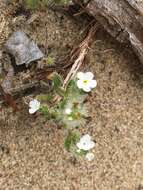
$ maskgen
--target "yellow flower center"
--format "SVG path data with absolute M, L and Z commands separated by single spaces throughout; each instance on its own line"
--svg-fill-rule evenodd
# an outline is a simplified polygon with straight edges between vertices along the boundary
M 84 80 L 83 83 L 86 84 L 88 83 L 88 80 Z

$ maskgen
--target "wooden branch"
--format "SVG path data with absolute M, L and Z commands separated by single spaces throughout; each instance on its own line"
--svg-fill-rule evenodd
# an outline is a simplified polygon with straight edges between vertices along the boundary
M 34 81 L 30 83 L 25 84 L 18 87 L 12 88 L 9 90 L 11 95 L 13 96 L 11 97 L 18 98 L 25 96 L 26 93 L 29 94 L 31 93 L 31 90 L 37 88 L 37 90 L 40 86 L 40 81 L 36 80 L 37 81 Z M 0 104 L 4 103 L 6 101 L 3 99 L 3 95 L 1 92 L 0 95 Z
M 143 63 L 143 1 L 141 0 L 91 0 L 87 6 L 86 9 L 88 13 L 95 17 L 104 28 L 109 33 L 120 42 L 125 43 L 130 43 L 138 57 L 139 57 L 142 63 Z

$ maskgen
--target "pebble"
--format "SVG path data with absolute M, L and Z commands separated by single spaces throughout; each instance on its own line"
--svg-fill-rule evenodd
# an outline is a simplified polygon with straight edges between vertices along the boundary
M 44 57 L 44 55 L 38 47 L 36 43 L 27 36 L 24 32 L 19 30 L 19 31 L 14 32 L 8 40 L 5 45 L 6 48 L 9 53 L 14 56 L 16 63 L 16 65 L 19 65 L 26 64 L 26 66 L 33 61 L 38 60 Z

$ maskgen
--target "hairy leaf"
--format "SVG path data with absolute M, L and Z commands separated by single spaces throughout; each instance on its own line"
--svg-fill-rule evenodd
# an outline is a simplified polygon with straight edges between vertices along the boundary
M 79 135 L 78 134 L 73 132 L 69 132 L 69 133 L 65 140 L 64 145 L 67 151 L 71 151 L 69 150 L 74 146 L 75 146 L 76 143 L 79 139 Z
M 55 91 L 59 91 L 60 89 L 63 90 L 61 89 L 63 81 L 61 77 L 58 73 L 54 73 L 53 80 L 53 87 Z

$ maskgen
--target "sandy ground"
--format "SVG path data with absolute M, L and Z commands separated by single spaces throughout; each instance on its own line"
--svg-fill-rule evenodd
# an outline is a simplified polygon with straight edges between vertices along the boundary
M 88 104 L 90 112 L 92 118 L 80 132 L 87 133 L 93 136 L 96 141 L 96 145 L 93 151 L 95 155 L 95 160 L 89 163 L 82 158 L 78 160 L 65 150 L 63 146 L 64 133 L 62 129 L 58 129 L 55 125 L 48 123 L 43 117 L 30 116 L 28 113 L 28 108 L 24 103 L 21 103 L 21 109 L 18 113 L 14 114 L 10 108 L 2 108 L 0 115 L 0 189 L 3 190 L 143 190 L 143 104 L 142 100 L 143 94 L 143 68 L 134 55 L 132 51 L 128 50 L 128 47 L 123 47 L 118 44 L 105 33 L 99 32 L 96 37 L 93 45 L 88 57 L 89 63 L 84 66 L 83 70 L 90 71 L 94 73 L 98 83 L 96 90 L 90 95 Z M 79 41 L 79 33 L 82 27 L 65 16 L 48 11 L 43 13 L 36 13 L 41 15 L 37 22 L 27 25 L 25 20 L 15 21 L 19 24 L 9 24 L 8 32 L 15 30 L 20 28 L 29 34 L 41 46 L 45 44 L 45 21 L 48 28 L 48 47 L 58 55 L 67 50 L 67 44 L 71 46 Z M 9 17 L 12 21 L 14 17 Z M 21 16 L 20 19 L 26 19 Z

